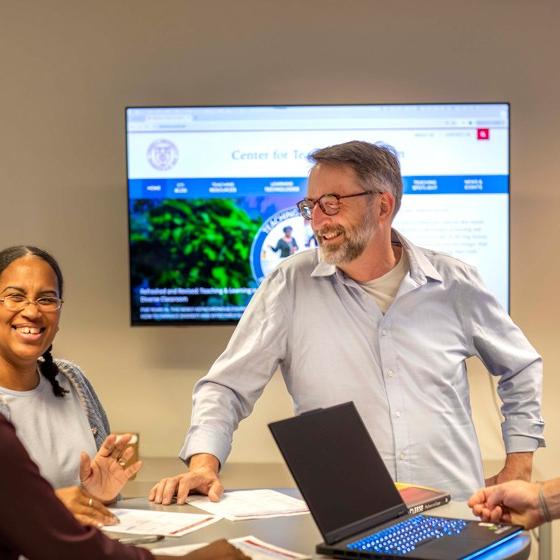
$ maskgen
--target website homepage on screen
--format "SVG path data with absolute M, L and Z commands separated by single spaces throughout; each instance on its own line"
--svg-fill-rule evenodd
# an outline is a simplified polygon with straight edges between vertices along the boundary
M 445 252 L 477 267 L 489 289 L 507 309 L 509 298 L 509 109 L 507 104 L 445 105 L 153 108 L 127 108 L 127 147 L 130 239 L 132 324 L 230 322 L 238 320 L 259 284 L 282 260 L 297 252 L 317 247 L 310 225 L 299 214 L 295 204 L 305 196 L 310 151 L 353 139 L 390 144 L 397 151 L 402 169 L 404 193 L 402 205 L 393 226 L 417 245 Z M 293 242 L 281 242 L 286 227 L 291 226 Z

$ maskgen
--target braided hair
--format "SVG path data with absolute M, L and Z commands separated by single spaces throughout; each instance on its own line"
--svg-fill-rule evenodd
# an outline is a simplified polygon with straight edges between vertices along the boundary
M 38 366 L 41 373 L 51 384 L 54 395 L 58 397 L 63 397 L 68 391 L 61 386 L 56 378 L 59 372 L 58 367 L 54 361 L 51 353 L 52 345 L 42 354 L 43 362 Z
M 56 276 L 57 280 L 59 296 L 62 297 L 63 287 L 63 277 L 60 267 L 57 262 L 50 254 L 43 250 L 33 246 L 20 245 L 8 248 L 0 252 L 0 274 L 12 263 L 18 259 L 27 256 L 34 256 L 40 258 L 49 264 Z M 57 377 L 59 371 L 58 367 L 54 361 L 51 353 L 52 345 L 42 355 L 43 360 L 38 363 L 38 367 L 40 372 L 51 384 L 54 395 L 58 397 L 63 397 L 68 391 L 63 388 L 58 382 Z

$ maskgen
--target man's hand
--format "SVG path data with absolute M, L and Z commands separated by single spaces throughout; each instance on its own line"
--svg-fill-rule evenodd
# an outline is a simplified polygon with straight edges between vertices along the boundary
M 518 453 L 511 453 L 507 454 L 505 464 L 501 471 L 495 475 L 486 479 L 484 484 L 487 486 L 492 486 L 513 480 L 519 480 L 530 481 L 532 473 L 533 452 L 520 452 Z
M 111 433 L 105 440 L 93 460 L 83 451 L 80 458 L 80 476 L 81 484 L 87 492 L 105 503 L 109 503 L 115 499 L 130 477 L 139 471 L 142 465 L 141 460 L 128 467 L 124 467 L 133 454 L 133 450 L 127 446 L 132 436 L 130 433 L 118 437 Z
M 177 498 L 177 504 L 185 504 L 189 493 L 195 492 L 207 495 L 211 501 L 217 502 L 221 497 L 224 490 L 218 475 L 219 467 L 219 462 L 217 458 L 210 454 L 198 454 L 191 457 L 188 472 L 172 477 L 164 478 L 152 488 L 149 494 L 149 500 L 159 504 L 169 505 L 175 495 Z
M 485 521 L 496 523 L 501 522 L 518 524 L 530 529 L 544 522 L 544 515 L 541 510 L 538 496 L 541 484 L 517 480 L 481 489 L 469 499 L 468 504 L 476 515 Z
M 79 487 L 76 486 L 56 489 L 55 493 L 67 508 L 82 525 L 91 525 L 97 527 L 104 525 L 112 525 L 118 523 L 118 519 L 97 499 L 90 495 Z
M 238 549 L 223 539 L 215 541 L 208 545 L 195 550 L 181 557 L 184 560 L 249 560 L 251 559 Z M 168 556 L 156 556 L 156 560 L 165 560 L 169 558 Z

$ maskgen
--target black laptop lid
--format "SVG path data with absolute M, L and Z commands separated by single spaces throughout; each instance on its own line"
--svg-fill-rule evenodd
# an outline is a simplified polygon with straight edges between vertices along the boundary
M 408 511 L 354 405 L 352 402 L 314 411 L 289 419 L 268 424 L 299 489 L 308 505 L 318 527 L 326 542 L 331 543 L 404 514 Z

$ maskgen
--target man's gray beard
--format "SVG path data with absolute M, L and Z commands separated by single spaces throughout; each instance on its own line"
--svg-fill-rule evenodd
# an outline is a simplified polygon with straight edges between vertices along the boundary
M 374 227 L 366 218 L 360 225 L 350 230 L 347 230 L 341 226 L 327 227 L 321 230 L 322 233 L 329 232 L 341 232 L 343 236 L 342 242 L 335 248 L 322 245 L 321 236 L 317 235 L 321 253 L 322 260 L 328 264 L 337 265 L 348 263 L 361 256 L 374 232 Z

